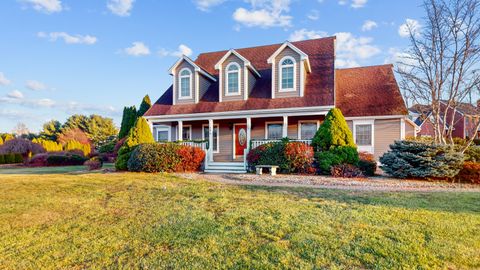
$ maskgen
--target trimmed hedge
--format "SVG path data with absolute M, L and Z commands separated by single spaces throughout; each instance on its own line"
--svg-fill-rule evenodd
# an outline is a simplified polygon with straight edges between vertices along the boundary
M 172 172 L 195 171 L 199 170 L 205 157 L 205 152 L 199 148 L 189 146 L 185 146 L 173 143 L 145 143 L 137 146 L 132 152 L 127 164 L 129 171 L 140 172 L 147 172 L 151 173 L 156 172 Z
M 8 153 L 10 154 L 6 154 L 0 155 L 0 164 L 16 164 L 23 163 L 23 158 L 21 154 Z
M 85 161 L 84 165 L 88 168 L 88 170 L 92 171 L 93 170 L 97 170 L 101 169 L 103 165 L 103 160 L 98 157 L 94 157 L 90 159 L 86 161 Z
M 77 154 L 71 153 L 54 153 L 56 154 L 51 154 L 47 156 L 46 163 L 47 161 L 47 166 L 69 166 L 77 165 L 81 165 L 85 164 L 83 163 L 88 159 L 83 156 Z

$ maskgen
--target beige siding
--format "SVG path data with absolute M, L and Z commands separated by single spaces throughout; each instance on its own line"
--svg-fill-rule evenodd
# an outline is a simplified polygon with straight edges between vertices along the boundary
M 390 119 L 388 120 L 375 120 L 374 137 L 374 144 L 375 150 L 374 154 L 377 159 L 389 150 L 389 145 L 393 143 L 395 140 L 399 140 L 401 135 L 400 132 L 400 119 Z
M 410 122 L 406 121 L 405 122 L 405 135 L 407 138 L 410 137 L 415 137 L 415 128 Z
M 195 71 L 194 67 L 184 60 L 176 69 L 175 72 L 175 87 L 174 91 L 175 95 L 175 104 L 188 104 L 195 103 L 195 99 L 196 91 L 195 86 L 196 88 L 195 77 Z M 179 99 L 180 94 L 179 75 L 180 71 L 184 68 L 189 68 L 192 74 L 191 81 L 192 79 L 192 98 L 190 99 Z
M 199 101 L 202 98 L 210 86 L 211 84 L 209 80 L 202 75 L 199 75 Z
M 273 82 L 275 86 L 275 97 L 281 98 L 282 97 L 296 97 L 300 96 L 300 67 L 301 63 L 300 60 L 300 56 L 299 54 L 288 47 L 287 47 L 276 57 L 275 62 L 275 81 Z M 288 92 L 279 92 L 280 86 L 279 82 L 280 78 L 280 62 L 284 56 L 290 56 L 295 59 L 296 63 L 296 88 L 295 86 L 296 91 Z
M 350 129 L 353 135 L 353 122 L 349 120 L 348 122 L 347 120 L 347 124 Z
M 243 100 L 244 98 L 244 75 L 245 77 L 244 70 L 244 62 L 234 54 L 232 54 L 223 62 L 222 67 L 223 74 L 222 83 L 222 101 L 226 101 Z M 226 95 L 227 85 L 227 73 L 226 69 L 229 64 L 234 62 L 237 63 L 240 67 L 239 73 L 240 77 L 240 84 L 239 95 L 229 96 Z

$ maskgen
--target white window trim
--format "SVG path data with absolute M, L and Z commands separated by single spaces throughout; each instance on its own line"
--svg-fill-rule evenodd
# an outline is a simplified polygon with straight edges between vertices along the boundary
M 154 131 L 155 129 L 154 138 L 157 143 L 158 141 L 158 132 L 161 131 L 167 131 L 168 133 L 168 141 L 171 142 L 171 126 L 165 125 L 153 125 Z
M 304 123 L 315 123 L 317 126 L 317 130 L 319 129 L 320 125 L 320 121 L 316 120 L 299 120 L 298 123 L 298 133 L 297 138 L 300 140 L 304 139 L 302 138 L 301 137 L 301 125 Z
M 293 57 L 289 56 L 284 56 L 279 62 L 279 80 L 278 82 L 279 92 L 295 92 L 296 90 L 297 65 L 297 62 Z M 292 65 L 282 65 L 282 61 L 289 59 L 293 62 L 293 65 L 293 88 L 282 88 L 282 74 L 283 74 L 282 70 L 284 67 L 288 67 L 292 66 Z
M 219 124 L 214 124 L 213 127 L 214 129 L 217 128 L 217 151 L 213 151 L 213 153 L 219 153 L 220 151 L 220 131 Z M 202 140 L 206 140 L 204 132 L 204 128 L 206 127 L 207 128 L 210 126 L 207 124 L 203 124 L 202 127 Z M 207 139 L 208 141 L 208 138 Z M 212 146 L 213 148 L 213 145 Z
M 239 64 L 235 62 L 232 62 L 228 64 L 225 69 L 226 75 L 226 80 L 225 85 L 226 83 L 225 92 L 225 96 L 237 96 L 241 95 L 241 70 L 242 70 Z M 230 93 L 229 90 L 229 77 L 230 73 L 238 73 L 237 84 L 238 82 L 238 92 L 234 93 Z M 237 71 L 230 71 L 228 70 L 231 65 L 238 67 Z
M 192 71 L 188 68 L 183 68 L 179 71 L 178 75 L 179 73 L 178 86 L 179 84 L 178 91 L 178 98 L 179 100 L 186 99 L 192 99 L 193 85 Z M 189 95 L 187 96 L 182 96 L 182 78 L 186 78 L 187 76 L 189 79 Z M 186 70 L 189 72 L 189 75 L 183 75 L 182 77 L 181 73 Z
M 189 128 L 189 135 L 190 139 L 188 140 L 192 140 L 192 125 L 183 125 L 183 127 L 182 127 L 183 129 L 188 128 Z M 177 134 L 177 139 L 179 138 L 179 134 Z M 182 134 L 183 134 L 183 130 L 182 130 Z M 185 138 L 182 139 L 185 140 Z
M 280 124 L 282 127 L 282 131 L 283 129 L 283 121 L 267 121 L 269 122 L 265 122 L 265 139 L 268 140 L 269 140 L 268 135 L 268 125 L 271 124 Z M 281 137 L 279 140 L 282 139 Z M 273 139 L 272 139 L 270 140 L 275 140 Z
M 375 150 L 374 146 L 375 138 L 375 126 L 374 124 L 375 120 L 354 120 L 352 121 L 353 131 L 353 137 L 358 149 L 358 151 L 363 152 L 368 152 L 372 154 L 374 154 L 374 150 Z M 358 146 L 356 140 L 356 126 L 359 125 L 371 125 L 372 127 L 371 141 L 371 145 L 366 145 Z

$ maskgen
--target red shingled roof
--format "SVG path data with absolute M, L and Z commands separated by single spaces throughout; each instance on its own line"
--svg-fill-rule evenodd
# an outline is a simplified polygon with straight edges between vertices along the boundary
M 335 74 L 334 61 L 335 57 L 334 46 L 335 37 L 317 39 L 295 42 L 291 43 L 308 55 L 312 71 L 307 76 L 304 97 L 284 98 L 271 99 L 271 65 L 267 63 L 267 59 L 283 44 L 278 44 L 239 49 L 234 49 L 252 63 L 262 76 L 257 80 L 248 100 L 218 102 L 218 82 L 212 84 L 197 104 L 182 104 L 172 105 L 172 86 L 170 86 L 145 115 L 148 116 L 232 111 L 243 110 L 276 109 L 296 107 L 334 106 L 334 86 Z M 400 95 L 390 66 L 356 69 L 337 70 L 337 93 L 336 98 L 337 106 L 341 108 L 346 116 L 406 114 L 406 109 Z M 218 71 L 213 67 L 229 50 L 216 52 L 202 53 L 194 62 L 218 79 Z M 362 96 L 355 102 L 349 97 L 353 96 Z M 357 102 L 363 100 L 367 102 Z
M 408 113 L 395 78 L 392 65 L 383 65 L 379 66 L 374 66 L 343 69 L 336 70 L 336 107 L 340 108 L 343 114 L 350 117 L 361 116 L 405 115 Z

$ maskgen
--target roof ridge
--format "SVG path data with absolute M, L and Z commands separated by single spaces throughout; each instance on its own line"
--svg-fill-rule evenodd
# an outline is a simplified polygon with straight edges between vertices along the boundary
M 344 68 L 336 68 L 336 70 L 345 70 L 362 69 L 368 68 L 381 67 L 393 67 L 393 64 L 380 64 L 376 65 L 372 65 L 356 67 Z
M 209 54 L 227 52 L 231 50 L 234 50 L 238 52 L 238 50 L 251 49 L 257 49 L 263 47 L 277 46 L 281 46 L 283 44 L 288 41 L 289 42 L 294 45 L 300 43 L 319 40 L 324 39 L 334 39 L 337 37 L 333 36 L 330 36 L 326 37 L 312 39 L 309 39 L 297 41 L 292 42 L 287 40 L 281 43 L 267 44 L 248 47 L 237 48 L 233 48 L 221 50 L 205 52 L 199 53 L 195 61 L 202 55 Z

